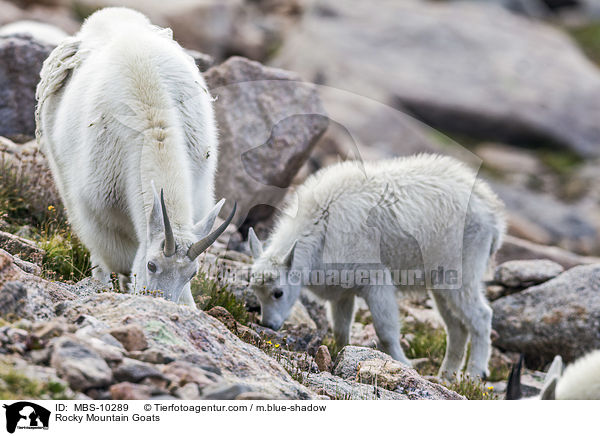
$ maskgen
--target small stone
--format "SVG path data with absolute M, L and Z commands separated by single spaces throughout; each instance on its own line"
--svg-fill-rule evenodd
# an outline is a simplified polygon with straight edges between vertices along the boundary
M 175 361 L 163 367 L 163 374 L 173 381 L 173 383 L 179 386 L 183 386 L 189 383 L 195 383 L 202 391 L 205 387 L 213 384 L 221 379 L 219 375 L 184 361 Z
M 124 347 L 127 351 L 143 350 L 147 348 L 148 344 L 143 330 L 137 325 L 131 324 L 110 330 L 110 334 L 118 340 Z
M 325 371 L 330 372 L 332 365 L 332 359 L 327 346 L 321 344 L 317 350 L 315 357 L 315 361 L 318 367 L 319 371 L 323 372 Z
M 34 326 L 34 334 L 38 337 L 43 340 L 48 340 L 52 338 L 62 336 L 66 332 L 72 332 L 73 328 L 68 325 L 64 320 L 56 319 L 40 325 Z
M 259 392 L 244 392 L 235 397 L 235 400 L 279 400 L 276 397 Z
M 196 400 L 200 398 L 200 391 L 197 384 L 193 383 L 188 383 L 183 386 L 176 389 L 174 393 L 177 397 L 183 400 Z
M 160 371 L 151 364 L 145 363 L 132 359 L 124 358 L 122 363 L 116 368 L 113 371 L 114 376 L 117 381 L 127 381 L 135 383 L 139 382 L 145 378 L 150 377 L 162 379 L 164 376 Z
M 166 364 L 174 361 L 175 359 L 173 356 L 167 355 L 162 351 L 158 349 L 149 349 L 142 351 L 136 350 L 128 353 L 128 357 L 139 360 L 149 363 L 158 364 Z
M 338 353 L 333 370 L 333 374 L 344 379 L 354 380 L 356 377 L 360 363 L 363 361 L 374 359 L 379 359 L 385 361 L 392 361 L 393 359 L 388 355 L 380 351 L 369 348 L 353 346 L 346 346 Z
M 50 360 L 51 366 L 55 368 L 59 376 L 67 381 L 72 389 L 78 391 L 82 391 L 91 388 L 108 386 L 112 380 L 112 371 L 102 357 L 90 348 L 71 337 L 63 336 L 53 342 L 53 351 Z
M 111 386 L 109 390 L 111 396 L 113 400 L 144 400 L 149 399 L 152 393 L 152 389 L 148 386 L 126 382 L 122 382 Z
M 235 399 L 240 395 L 247 392 L 251 392 L 252 390 L 249 386 L 241 384 L 235 384 L 227 386 L 215 386 L 210 388 L 205 391 L 202 397 L 203 400 L 231 400 Z

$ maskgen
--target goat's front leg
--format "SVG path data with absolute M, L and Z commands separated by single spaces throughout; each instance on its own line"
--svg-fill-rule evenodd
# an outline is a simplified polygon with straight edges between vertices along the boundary
M 396 299 L 396 287 L 389 285 L 376 285 L 365 289 L 365 298 L 373 319 L 373 323 L 383 351 L 389 354 L 395 359 L 411 367 L 411 363 L 405 355 L 400 344 L 400 332 L 399 311 Z
M 354 310 L 355 296 L 349 293 L 340 298 L 330 302 L 331 312 L 333 324 L 333 329 L 336 346 L 340 348 L 350 343 L 350 336 L 351 326 L 354 319 Z

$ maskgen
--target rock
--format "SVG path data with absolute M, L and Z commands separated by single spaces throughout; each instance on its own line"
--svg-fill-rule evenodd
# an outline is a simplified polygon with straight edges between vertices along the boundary
M 250 2 L 242 0 L 195 0 L 173 3 L 166 3 L 155 0 L 77 0 L 78 9 L 90 12 L 108 6 L 126 6 L 137 10 L 147 15 L 155 25 L 173 28 L 174 38 L 184 46 L 207 53 L 220 60 L 231 54 L 238 54 L 261 60 L 265 58 L 279 46 L 289 15 L 294 15 L 295 11 L 282 12 L 282 9 L 265 7 L 265 2 Z
M 101 356 L 91 349 L 81 343 L 75 338 L 71 336 L 63 336 L 53 341 L 52 345 L 53 349 L 50 360 L 51 366 L 55 368 L 59 376 L 65 379 L 73 390 L 83 391 L 92 388 L 108 386 L 112 379 L 112 373 L 110 368 Z
M 25 260 L 38 264 L 42 262 L 45 252 L 41 249 L 32 241 L 4 232 L 0 231 L 0 248 L 7 251 L 14 256 L 19 256 L 19 258 Z
M 152 389 L 147 386 L 136 384 L 128 382 L 122 382 L 113 385 L 109 388 L 110 395 L 113 400 L 144 400 L 149 399 L 152 393 Z
M 561 265 L 566 269 L 579 265 L 583 265 L 596 263 L 600 263 L 600 258 L 581 256 L 560 248 L 552 246 L 545 246 L 511 236 L 507 235 L 500 250 L 496 253 L 495 258 L 497 263 L 502 263 L 513 260 L 542 259 L 548 259 Z
M 26 20 L 21 20 L 0 27 L 0 36 L 9 36 L 18 35 L 30 37 L 40 43 L 50 45 L 55 47 L 64 39 L 69 36 L 67 33 L 53 25 L 36 21 Z
M 378 339 L 376 332 L 372 323 L 366 324 L 355 322 L 352 324 L 351 337 L 351 344 L 362 347 L 373 348 L 377 347 Z
M 188 383 L 183 386 L 176 389 L 175 394 L 177 397 L 183 400 L 195 400 L 200 399 L 200 391 L 198 386 L 194 383 Z
M 0 40 L 0 135 L 11 138 L 34 137 L 35 131 L 34 113 L 35 107 L 35 91 L 43 61 L 49 54 L 53 47 L 39 42 L 30 37 L 22 36 L 2 36 Z
M 327 127 L 328 122 L 317 93 L 313 85 L 301 82 L 296 74 L 279 69 L 269 68 L 240 57 L 232 57 L 222 64 L 208 70 L 204 75 L 211 93 L 216 99 L 214 105 L 220 133 L 219 162 L 216 183 L 216 196 L 238 201 L 238 217 L 245 218 L 251 208 L 259 204 L 276 205 L 283 197 L 294 176 L 308 157 L 313 146 Z M 270 217 L 273 209 L 252 212 L 248 217 L 250 223 Z M 231 206 L 225 205 L 221 216 L 228 214 Z M 268 166 L 263 165 L 265 161 L 269 162 Z
M 170 379 L 173 384 L 180 387 L 186 386 L 188 384 L 193 384 L 201 391 L 206 387 L 223 379 L 220 376 L 205 369 L 195 366 L 189 362 L 181 361 L 174 361 L 163 368 L 163 374 Z
M 17 267 L 11 255 L 0 248 L 0 305 L 4 299 L 5 302 L 13 301 L 12 305 L 18 312 L 19 317 L 25 318 L 31 321 L 46 320 L 56 317 L 55 304 L 61 303 L 75 298 L 71 286 L 63 283 L 48 281 L 34 275 L 28 273 Z M 26 289 L 27 298 L 18 299 L 22 292 L 19 287 Z M 20 285 L 8 285 L 9 282 L 18 282 Z M 6 297 L 1 295 L 6 291 Z
M 205 313 L 215 318 L 220 321 L 234 334 L 238 336 L 238 323 L 234 317 L 224 308 L 220 306 L 214 306 Z
M 108 344 L 96 337 L 90 336 L 83 329 L 76 332 L 75 335 L 81 339 L 84 343 L 100 355 L 111 366 L 122 362 L 124 357 L 123 353 L 121 349 L 112 345 Z
M 483 164 L 488 167 L 500 172 L 505 176 L 511 173 L 516 173 L 530 175 L 535 175 L 542 171 L 544 167 L 540 160 L 535 155 L 532 151 L 522 149 L 498 143 L 488 143 L 490 142 L 479 145 L 474 152 L 483 160 Z
M 113 370 L 114 378 L 118 381 L 125 381 L 137 383 L 146 378 L 156 378 L 160 379 L 164 378 L 163 373 L 153 366 L 153 365 L 128 358 L 124 358 L 121 364 Z
M 416 0 L 378 2 L 377 8 L 359 0 L 342 3 L 331 0 L 318 0 L 289 36 L 273 62 L 277 66 L 297 71 L 309 80 L 347 90 L 403 109 L 436 128 L 457 131 L 468 135 L 517 143 L 546 143 L 567 148 L 585 156 L 600 156 L 597 121 L 600 116 L 600 76 L 596 68 L 582 53 L 568 36 L 551 26 L 528 20 L 498 8 L 478 3 L 427 2 Z
M 315 373 L 303 373 L 303 382 L 319 395 L 324 396 L 334 400 L 405 400 L 409 398 L 404 394 L 387 390 L 377 386 L 371 386 L 357 382 L 358 381 L 344 379 L 327 372 Z
M 144 332 L 138 325 L 127 325 L 125 326 L 119 327 L 110 330 L 110 334 L 118 340 L 124 347 L 127 351 L 140 351 L 146 349 L 148 345 Z
M 322 344 L 318 349 L 315 356 L 315 361 L 317 365 L 320 372 L 327 371 L 325 372 L 330 372 L 332 367 L 332 359 L 327 346 Z
M 26 289 L 22 283 L 16 281 L 7 283 L 0 289 L 0 315 L 4 318 L 9 318 L 10 315 L 17 316 L 21 315 L 23 312 L 27 295 Z
M 278 398 L 310 399 L 314 396 L 308 389 L 295 382 L 287 372 L 273 359 L 257 348 L 243 342 L 229 332 L 223 324 L 201 311 L 158 298 L 108 292 L 97 294 L 83 295 L 74 301 L 70 301 L 64 315 L 71 321 L 78 319 L 82 314 L 91 315 L 108 325 L 110 329 L 122 326 L 125 321 L 129 325 L 137 325 L 144 331 L 149 348 L 159 350 L 177 360 L 168 365 L 180 364 L 183 360 L 189 367 L 208 368 L 221 373 L 220 379 L 229 384 L 242 383 L 252 387 L 252 391 L 265 393 Z M 170 378 L 163 370 L 163 374 Z
M 565 269 L 559 264 L 549 260 L 524 260 L 520 261 L 511 261 L 500 264 L 495 270 L 494 279 L 497 282 L 505 286 L 515 288 L 522 287 L 526 287 L 542 283 L 551 279 L 562 273 Z
M 316 324 L 311 318 L 307 310 L 304 306 L 300 301 L 296 301 L 292 308 L 292 310 L 290 314 L 284 323 L 283 328 L 288 330 L 290 327 L 301 326 L 307 327 L 312 330 L 316 330 L 317 328 Z
M 560 246 L 568 250 L 583 254 L 590 254 L 597 251 L 600 247 L 600 232 L 595 217 L 587 212 L 584 208 L 576 204 L 566 204 L 550 195 L 537 193 L 522 187 L 513 186 L 497 182 L 493 182 L 492 187 L 497 194 L 504 202 L 508 211 L 513 215 L 519 216 L 521 220 L 526 220 L 541 228 L 549 235 L 551 244 Z
M 233 400 L 244 393 L 251 392 L 252 388 L 246 385 L 242 384 L 236 384 L 228 386 L 216 386 L 212 388 L 205 391 L 202 397 L 203 400 Z
M 501 298 L 492 303 L 493 313 L 493 329 L 500 335 L 493 344 L 501 349 L 525 353 L 526 361 L 529 367 L 542 365 L 552 360 L 555 355 L 560 354 L 565 361 L 571 361 L 582 355 L 586 350 L 600 347 L 600 264 L 574 267 L 551 280 L 518 293 Z
M 443 386 L 429 381 L 420 376 L 415 370 L 399 362 L 379 359 L 363 360 L 359 365 L 356 379 L 362 383 L 380 386 L 387 390 L 396 391 L 406 395 L 411 399 L 428 399 L 437 400 L 441 399 L 445 400 L 464 399 L 462 396 L 448 389 Z
M 149 363 L 158 364 L 167 364 L 172 362 L 176 359 L 172 356 L 166 354 L 160 350 L 156 349 L 149 349 L 142 351 L 132 351 L 128 353 L 128 357 L 145 362 Z
M 379 359 L 385 361 L 393 361 L 392 357 L 380 351 L 369 348 L 353 346 L 345 346 L 338 354 L 333 369 L 332 373 L 337 376 L 347 379 L 355 380 L 361 362 L 368 360 Z

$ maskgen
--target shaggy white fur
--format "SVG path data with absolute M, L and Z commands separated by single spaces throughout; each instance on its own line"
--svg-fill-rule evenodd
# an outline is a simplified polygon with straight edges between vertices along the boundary
M 448 344 L 440 374 L 447 377 L 460 372 L 465 360 L 467 340 L 471 339 L 471 350 L 467 373 L 477 376 L 486 376 L 490 352 L 491 310 L 482 291 L 482 279 L 491 255 L 500 247 L 505 230 L 504 207 L 491 189 L 468 168 L 454 159 L 435 155 L 420 155 L 377 162 L 360 162 L 349 161 L 328 167 L 311 176 L 297 191 L 298 205 L 288 205 L 279 219 L 265 249 L 251 230 L 249 239 L 254 258 L 253 272 L 255 280 L 253 287 L 261 303 L 263 324 L 278 329 L 287 317 L 303 285 L 320 297 L 330 302 L 334 333 L 338 345 L 347 345 L 354 314 L 354 297 L 365 298 L 373 317 L 373 322 L 383 348 L 397 360 L 408 363 L 399 342 L 399 323 L 396 290 L 409 293 L 429 290 L 446 325 Z
M 37 91 L 38 105 L 36 112 L 38 141 L 48 160 L 74 230 L 91 252 L 95 277 L 108 282 L 110 272 L 120 273 L 124 287 L 130 285 L 133 290 L 162 290 L 168 299 L 193 304 L 188 282 L 197 269 L 197 263 L 186 255 L 190 246 L 211 228 L 222 202 L 214 208 L 214 174 L 217 160 L 218 144 L 211 97 L 193 60 L 172 38 L 171 31 L 152 25 L 143 14 L 124 8 L 106 8 L 95 13 L 86 20 L 79 33 L 62 41 L 44 63 Z M 152 190 L 152 182 L 162 190 L 176 245 L 176 254 L 168 256 L 163 252 L 166 234 L 158 192 Z

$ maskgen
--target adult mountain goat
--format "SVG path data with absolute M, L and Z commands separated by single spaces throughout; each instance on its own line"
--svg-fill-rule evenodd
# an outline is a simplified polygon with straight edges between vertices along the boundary
M 78 34 L 63 41 L 44 63 L 37 91 L 38 105 L 36 115 L 38 140 L 46 156 L 75 232 L 91 252 L 94 277 L 107 282 L 112 271 L 120 274 L 121 284 L 134 292 L 161 290 L 167 299 L 193 305 L 189 282 L 196 272 L 198 255 L 210 246 L 231 220 L 232 215 L 214 233 L 210 231 L 224 200 L 214 206 L 213 182 L 217 155 L 217 136 L 210 96 L 194 62 L 172 38 L 170 29 L 155 27 L 140 13 L 124 8 L 107 8 L 95 13 L 86 20 Z
M 298 297 L 303 286 L 330 303 L 335 340 L 339 346 L 348 345 L 356 295 L 364 298 L 372 314 L 374 326 L 383 349 L 400 362 L 409 363 L 400 345 L 400 331 L 396 290 L 411 293 L 429 291 L 446 326 L 448 347 L 440 371 L 441 375 L 449 377 L 463 369 L 467 340 L 472 340 L 467 372 L 478 377 L 486 376 L 490 352 L 491 310 L 482 291 L 482 279 L 490 257 L 500 246 L 505 230 L 503 205 L 486 184 L 476 178 L 474 172 L 452 158 L 433 155 L 419 155 L 378 162 L 361 163 L 349 161 L 325 168 L 313 175 L 297 190 L 298 204 L 286 206 L 264 250 L 254 231 L 250 231 L 249 241 L 254 260 L 252 269 L 254 290 L 261 304 L 262 323 L 274 329 L 280 328 Z

